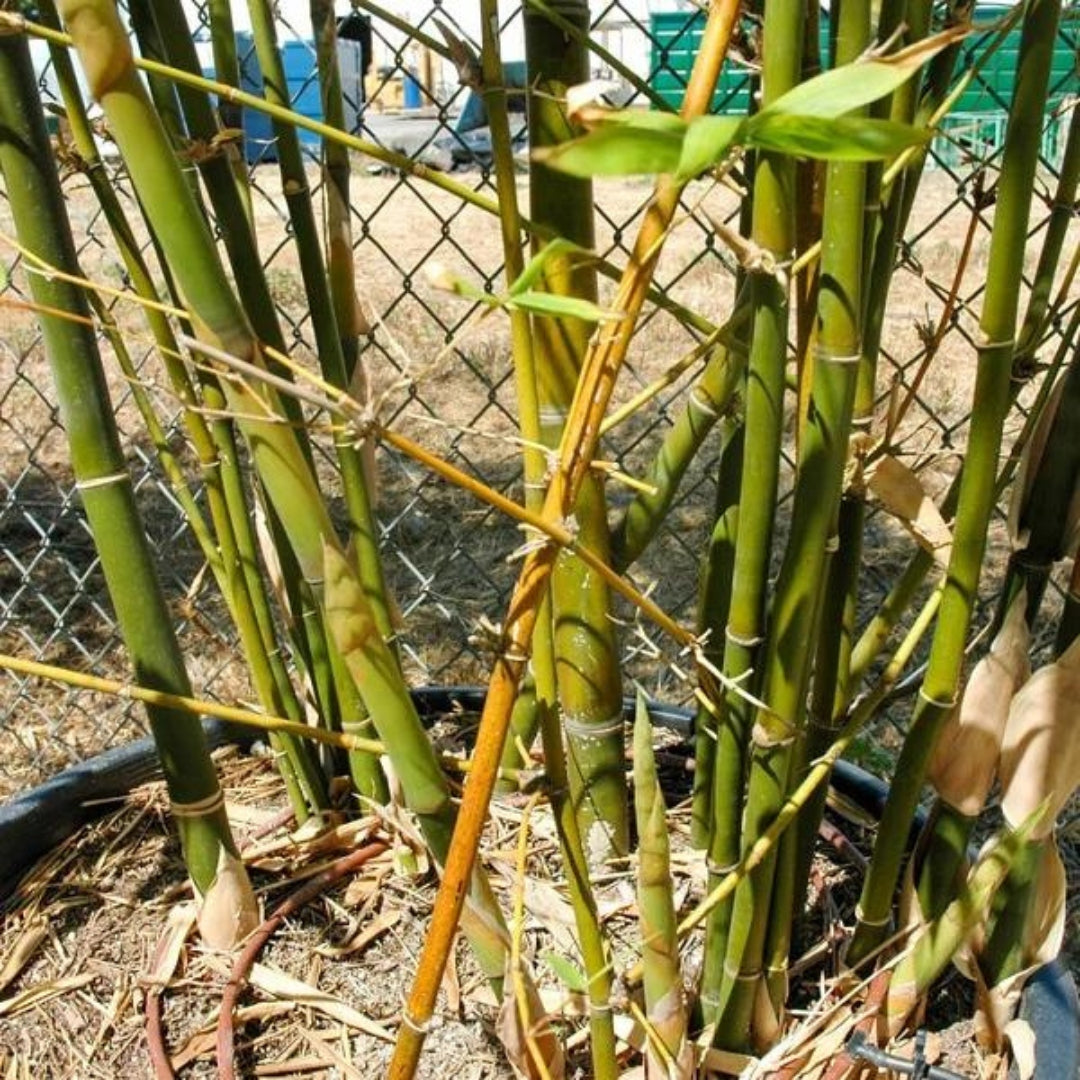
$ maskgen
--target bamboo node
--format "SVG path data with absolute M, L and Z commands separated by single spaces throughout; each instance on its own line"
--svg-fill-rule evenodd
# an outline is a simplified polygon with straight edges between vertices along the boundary
M 223 809 L 225 804 L 223 791 L 219 788 L 212 794 L 200 800 L 188 803 L 170 801 L 171 812 L 174 817 L 183 818 L 192 818 L 205 816 L 220 809 Z
M 952 710 L 957 706 L 959 698 L 955 691 L 949 699 L 943 699 L 935 698 L 927 694 L 924 688 L 920 687 L 917 695 L 928 705 L 934 708 L 944 710 Z
M 429 1017 L 425 1020 L 417 1020 L 412 1017 L 409 1012 L 407 1006 L 403 1004 L 401 1016 L 401 1022 L 403 1026 L 408 1028 L 417 1034 L 423 1037 L 432 1029 L 433 1023 L 433 1018 Z
M 732 644 L 751 650 L 758 647 L 764 641 L 764 637 L 760 634 L 752 635 L 741 635 L 727 626 L 724 631 L 725 639 Z
M 130 481 L 130 474 L 125 470 L 119 472 L 99 477 L 91 478 L 77 481 L 75 486 L 80 491 L 85 491 Z
M 795 730 L 793 726 L 773 713 L 770 717 L 771 722 L 759 720 L 753 725 L 752 738 L 755 747 L 763 749 L 770 749 L 781 748 L 792 745 L 795 740 Z
M 702 392 L 700 387 L 695 386 L 691 391 L 689 395 L 689 404 L 710 417 L 718 418 L 720 413 L 713 404 Z
M 737 870 L 740 865 L 738 861 L 727 864 L 721 864 L 710 857 L 706 856 L 705 865 L 708 874 L 717 877 L 725 877 Z
M 980 331 L 976 337 L 976 345 L 979 350 L 992 350 L 1005 349 L 1014 350 L 1016 346 L 1016 338 L 994 341 L 989 339 L 984 332 Z
M 877 928 L 889 926 L 892 923 L 891 914 L 887 914 L 883 917 L 876 919 L 870 919 L 865 914 L 861 904 L 857 904 L 856 909 L 856 917 L 858 924 L 871 928 Z
M 819 344 L 814 348 L 815 358 L 824 363 L 840 365 L 856 365 L 860 363 L 862 359 L 862 353 L 858 352 L 851 354 L 842 354 L 838 355 L 830 352 L 824 347 Z
M 624 722 L 621 711 L 598 722 L 592 722 L 579 720 L 563 715 L 563 726 L 566 733 L 572 737 L 581 738 L 599 738 L 611 735 L 622 731 Z
M 553 404 L 548 404 L 540 407 L 538 411 L 540 424 L 545 427 L 553 427 L 562 428 L 568 414 L 567 408 L 561 405 Z
M 749 972 L 743 972 L 737 967 L 730 966 L 726 962 L 724 966 L 725 975 L 734 981 L 740 983 L 751 983 L 756 982 L 762 977 L 762 972 L 760 968 Z

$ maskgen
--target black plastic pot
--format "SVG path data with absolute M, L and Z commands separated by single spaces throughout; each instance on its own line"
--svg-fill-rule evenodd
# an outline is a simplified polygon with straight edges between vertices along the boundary
M 119 798 L 140 784 L 161 776 L 153 740 L 146 738 L 106 752 L 57 774 L 44 784 L 0 805 L 0 901 L 7 897 L 34 862 L 109 808 L 107 800 Z M 1026 985 L 1019 1012 L 1036 1033 L 1037 1061 L 1033 1080 L 1072 1080 L 1080 1077 L 1080 1009 L 1075 980 L 1057 960 L 1041 969 Z M 836 765 L 829 783 L 836 791 L 875 817 L 881 814 L 888 792 L 887 784 L 854 765 L 843 760 Z M 422 719 L 430 720 L 456 712 L 477 713 L 483 708 L 484 688 L 421 687 L 411 693 Z M 207 720 L 204 724 L 211 747 L 235 743 L 248 746 L 259 736 L 248 727 Z M 654 703 L 649 707 L 653 722 L 688 737 L 692 733 L 693 717 L 686 709 Z M 632 715 L 633 701 L 628 698 L 625 708 Z M 922 822 L 913 823 L 913 840 Z

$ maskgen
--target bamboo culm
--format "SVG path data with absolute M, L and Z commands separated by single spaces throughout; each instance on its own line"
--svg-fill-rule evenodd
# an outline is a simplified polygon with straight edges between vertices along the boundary
M 120 626 L 139 684 L 190 697 L 190 686 L 136 507 L 132 485 L 120 448 L 94 332 L 87 324 L 42 314 L 42 326 L 76 478 Z M 75 274 L 79 271 L 39 100 L 36 81 L 25 38 L 0 37 L 0 156 L 9 204 L 21 242 L 50 264 Z M 237 860 L 220 789 L 199 720 L 178 710 L 148 706 L 147 711 L 162 762 L 189 873 L 200 895 L 208 895 L 225 860 Z M 87 303 L 75 285 L 35 273 L 29 281 L 35 300 L 43 306 L 89 318 Z
M 891 903 L 904 849 L 906 833 L 921 791 L 922 782 L 936 736 L 955 700 L 994 498 L 997 467 L 1005 415 L 1008 408 L 1022 267 L 1015 254 L 1023 249 L 1039 151 L 1040 129 L 1030 118 L 1043 115 L 1054 39 L 1060 12 L 1059 0 L 1032 0 L 1025 13 L 1017 69 L 1018 81 L 1010 113 L 987 271 L 971 429 L 959 497 L 952 552 L 928 665 L 909 733 L 901 753 L 859 905 L 859 921 L 849 949 L 850 961 L 859 962 L 886 937 Z

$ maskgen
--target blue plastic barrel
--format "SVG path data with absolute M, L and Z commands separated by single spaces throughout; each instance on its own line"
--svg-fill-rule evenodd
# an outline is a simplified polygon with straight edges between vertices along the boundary
M 405 109 L 416 109 L 421 107 L 422 99 L 421 86 L 413 70 L 405 71 L 403 85 L 403 104 Z

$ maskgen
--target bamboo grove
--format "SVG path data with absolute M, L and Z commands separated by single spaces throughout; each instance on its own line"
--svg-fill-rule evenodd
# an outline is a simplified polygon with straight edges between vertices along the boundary
M 231 5 L 207 5 L 218 81 L 203 78 L 181 0 L 128 0 L 123 22 L 113 0 L 42 0 L 32 20 L 0 3 L 0 164 L 14 236 L 41 324 L 73 470 L 159 753 L 208 943 L 229 948 L 253 929 L 258 906 L 230 832 L 194 695 L 144 536 L 108 395 L 107 364 L 128 375 L 146 433 L 234 624 L 258 709 L 216 711 L 266 729 L 298 824 L 317 829 L 341 809 L 331 796 L 347 776 L 352 806 L 403 802 L 440 869 L 437 895 L 389 1071 L 398 1080 L 413 1077 L 458 929 L 498 997 L 512 994 L 529 1037 L 514 1065 L 527 1076 L 562 1076 L 565 1051 L 478 856 L 491 802 L 532 782 L 554 818 L 586 992 L 591 1076 L 614 1079 L 636 1059 L 616 1033 L 616 985 L 626 988 L 645 1032 L 645 1076 L 704 1076 L 709 1049 L 760 1056 L 790 1032 L 788 971 L 805 943 L 802 915 L 831 768 L 926 656 L 846 951 L 844 989 L 883 966 L 891 975 L 874 1005 L 881 1040 L 911 1024 L 934 981 L 960 953 L 979 989 L 980 1037 L 998 1049 L 1026 974 L 1059 948 L 1065 881 L 1052 823 L 1080 780 L 1069 709 L 1080 697 L 1080 577 L 1073 570 L 1058 625 L 1049 625 L 1043 595 L 1075 553 L 1080 395 L 1075 217 L 1080 168 L 1080 126 L 1074 106 L 1045 229 L 1030 231 L 1059 0 L 1027 0 L 988 33 L 984 59 L 1019 25 L 1017 79 L 1000 167 L 991 170 L 992 231 L 970 363 L 976 372 L 964 452 L 936 506 L 895 438 L 924 373 L 882 397 L 883 330 L 905 229 L 919 199 L 931 138 L 973 73 L 957 66 L 973 14 L 967 2 L 841 0 L 832 6 L 829 56 L 818 56 L 817 5 L 800 0 L 712 0 L 679 113 L 653 108 L 611 109 L 588 82 L 597 44 L 585 0 L 525 4 L 530 186 L 519 194 L 495 0 L 479 0 L 483 40 L 435 42 L 487 105 L 497 201 L 345 131 L 332 3 L 311 0 L 323 123 L 292 113 L 271 2 L 248 0 L 265 97 L 241 91 Z M 491 215 L 506 275 L 493 291 L 434 267 L 431 281 L 507 322 L 522 451 L 520 499 L 493 490 L 386 421 L 364 389 L 364 325 L 349 206 L 351 153 L 366 153 Z M 377 537 L 379 444 L 513 519 L 527 535 L 506 609 L 474 746 L 467 760 L 437 754 L 409 692 Z M 705 871 L 705 893 L 680 912 L 672 883 L 669 825 L 645 699 L 628 715 L 617 605 L 657 624 L 690 657 L 695 708 L 691 843 Z M 624 510 L 609 505 L 601 454 L 619 380 L 648 304 L 659 304 L 697 335 L 689 384 Z M 249 178 L 230 132 L 240 106 L 269 115 L 318 369 L 290 357 L 258 249 Z M 720 183 L 740 191 L 739 236 L 716 226 L 739 260 L 733 306 L 719 326 L 653 288 L 665 242 L 701 188 Z M 626 576 L 659 531 L 693 458 L 717 447 L 715 514 L 702 547 L 697 624 L 683 627 Z M 47 40 L 71 140 L 126 272 L 123 291 L 83 277 L 26 42 Z M 594 256 L 596 178 L 649 176 L 653 191 L 621 265 Z M 904 521 L 914 538 L 910 560 L 869 615 L 863 553 L 871 503 Z M 137 309 L 183 416 L 185 452 L 178 455 L 107 300 Z M 639 956 L 618 956 L 599 913 L 604 869 L 627 858 L 638 871 Z M 718 78 L 737 38 L 753 52 L 753 106 L 747 116 L 711 115 Z M 106 179 L 76 65 L 118 151 L 141 213 L 135 221 Z M 1010 556 L 1000 582 L 983 573 L 993 508 L 1011 491 Z M 971 837 L 996 791 L 1006 824 L 975 860 Z M 323 137 L 321 203 L 298 136 L 303 127 Z M 990 627 L 979 626 L 975 598 L 991 586 L 1001 595 Z M 928 784 L 935 800 L 913 852 L 907 839 Z M 1015 441 L 1004 436 L 1021 399 L 1027 418 Z

